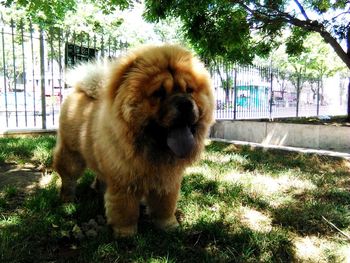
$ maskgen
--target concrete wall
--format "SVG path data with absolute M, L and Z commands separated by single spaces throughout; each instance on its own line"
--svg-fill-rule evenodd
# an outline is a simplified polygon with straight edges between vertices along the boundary
M 298 124 L 265 122 L 245 121 L 217 121 L 211 131 L 211 138 L 217 138 L 231 140 L 245 141 L 249 142 L 260 143 L 264 145 L 270 145 L 287 146 L 309 148 L 327 150 L 333 150 L 341 152 L 350 152 L 350 127 L 343 127 L 320 125 L 310 125 Z

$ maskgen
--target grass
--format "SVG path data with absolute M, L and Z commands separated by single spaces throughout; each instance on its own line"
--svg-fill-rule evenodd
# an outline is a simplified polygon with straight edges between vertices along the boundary
M 348 161 L 335 158 L 278 151 L 267 151 L 222 143 L 213 142 L 208 144 L 201 160 L 186 171 L 182 186 L 177 215 L 182 226 L 174 232 L 165 233 L 155 229 L 144 214 L 140 219 L 139 234 L 132 238 L 124 239 L 113 239 L 111 231 L 108 227 L 101 227 L 96 237 L 79 239 L 74 234 L 77 228 L 81 228 L 91 219 L 103 214 L 103 202 L 89 187 L 94 175 L 88 170 L 79 182 L 77 193 L 77 202 L 63 205 L 58 197 L 58 177 L 54 172 L 48 184 L 29 193 L 23 193 L 22 189 L 10 185 L 0 186 L 0 262 L 214 262 L 345 262 L 350 260 L 350 243 L 321 218 L 325 217 L 344 232 L 350 233 L 350 165 Z M 7 162 L 17 163 L 32 162 L 38 165 L 50 166 L 51 152 L 55 141 L 55 137 L 23 138 L 0 139 L 0 152 L 3 167 Z
M 303 124 L 320 125 L 341 126 L 349 127 L 350 125 L 350 121 L 348 117 L 346 116 L 322 116 L 318 117 L 305 117 L 285 118 L 277 118 L 272 121 L 275 122 L 288 123 L 297 124 Z M 265 119 L 261 121 L 270 121 L 266 119 Z
M 6 162 L 15 162 L 21 164 L 27 162 L 31 162 L 35 164 L 40 165 L 49 166 L 52 161 L 52 149 L 54 146 L 56 141 L 55 136 L 37 136 L 39 137 L 23 138 L 13 138 L 9 137 L 1 138 L 0 142 L 0 165 Z

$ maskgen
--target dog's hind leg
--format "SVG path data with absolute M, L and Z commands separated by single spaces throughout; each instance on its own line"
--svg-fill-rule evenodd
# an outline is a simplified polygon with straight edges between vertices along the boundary
M 74 200 L 75 196 L 75 191 L 77 180 L 82 174 L 86 167 L 85 161 L 84 160 L 80 153 L 75 151 L 71 151 L 63 145 L 58 145 L 55 151 L 53 164 L 55 169 L 61 177 L 62 183 L 60 196 L 61 196 L 62 201 L 66 202 L 70 202 Z

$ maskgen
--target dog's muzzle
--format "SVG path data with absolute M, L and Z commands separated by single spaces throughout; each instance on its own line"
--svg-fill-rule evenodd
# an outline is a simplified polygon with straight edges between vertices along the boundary
M 177 157 L 181 158 L 185 158 L 190 155 L 195 145 L 194 132 L 193 128 L 198 119 L 199 114 L 197 105 L 189 95 L 185 94 L 186 95 L 178 94 L 180 95 L 175 95 L 169 98 L 168 104 L 166 107 L 168 110 L 166 117 L 168 122 L 167 144 L 170 149 Z

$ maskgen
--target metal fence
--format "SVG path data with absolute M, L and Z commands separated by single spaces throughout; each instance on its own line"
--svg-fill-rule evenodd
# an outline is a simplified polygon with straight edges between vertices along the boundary
M 328 115 L 332 116 L 337 115 L 345 115 L 347 111 L 347 91 L 348 79 L 337 76 L 330 78 L 318 78 L 310 76 L 306 77 L 302 73 L 281 71 L 270 67 L 242 66 L 221 61 L 214 61 L 208 63 L 214 86 L 216 101 L 216 119 L 248 119 L 271 118 L 302 117 Z
M 0 48 L 0 129 L 33 128 L 45 129 L 56 128 L 61 103 L 69 91 L 64 82 L 66 69 L 73 66 L 78 62 L 105 57 L 117 57 L 127 49 L 128 44 L 102 35 L 89 35 L 85 33 L 65 32 L 59 28 L 52 28 L 45 31 L 29 23 L 11 21 L 10 23 L 1 25 Z
M 69 90 L 64 82 L 65 76 L 65 70 L 80 61 L 105 57 L 117 57 L 128 48 L 128 44 L 102 35 L 89 35 L 84 33 L 66 32 L 59 28 L 52 28 L 45 31 L 28 23 L 10 21 L 10 24 L 2 23 L 0 37 L 0 129 L 35 128 L 46 129 L 57 128 L 60 105 Z M 217 103 L 216 114 L 216 119 L 238 119 L 330 115 L 346 114 L 346 80 L 332 80 L 332 99 L 327 92 L 327 83 L 309 79 L 300 79 L 298 89 L 294 75 L 268 68 L 248 66 L 244 67 L 221 61 L 212 61 L 207 64 L 211 74 Z

